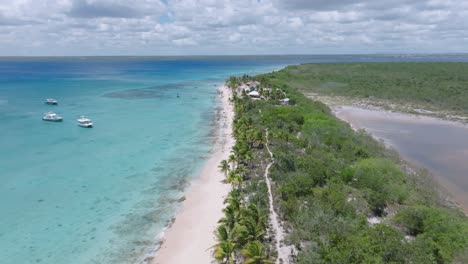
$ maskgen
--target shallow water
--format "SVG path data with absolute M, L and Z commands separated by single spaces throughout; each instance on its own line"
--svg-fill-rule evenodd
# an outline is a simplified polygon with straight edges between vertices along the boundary
M 355 107 L 343 106 L 335 109 L 335 114 L 340 118 L 348 122 L 357 129 L 363 128 L 376 137 L 385 140 L 383 141 L 397 150 L 403 158 L 407 159 L 419 166 L 427 169 L 434 174 L 442 186 L 453 195 L 454 199 L 468 212 L 468 126 L 453 122 L 433 118 L 357 108 Z
M 147 253 L 155 248 L 156 238 L 170 220 L 190 178 L 196 175 L 211 150 L 214 115 L 217 108 L 216 89 L 231 74 L 254 73 L 270 71 L 292 61 L 283 59 L 256 61 L 237 59 L 204 59 L 182 58 L 170 60 L 154 59 L 99 59 L 95 58 L 37 59 L 0 60 L 0 214 L 0 259 L 2 264 L 33 263 L 138 263 Z M 54 111 L 64 117 L 62 124 L 41 121 L 43 112 Z M 91 130 L 78 127 L 74 120 L 83 114 L 91 118 L 95 125 Z M 45 105 L 43 101 L 50 97 L 60 100 L 58 106 Z

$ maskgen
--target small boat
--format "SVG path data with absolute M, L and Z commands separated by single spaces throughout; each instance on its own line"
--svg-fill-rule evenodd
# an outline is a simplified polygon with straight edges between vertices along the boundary
M 50 98 L 49 98 L 45 100 L 45 103 L 49 105 L 57 105 L 58 103 L 58 101 L 54 99 Z
M 180 96 L 178 92 L 177 94 L 177 98 L 181 97 Z
M 45 114 L 42 119 L 44 121 L 59 122 L 63 121 L 63 117 L 60 116 L 53 112 L 49 112 L 45 113 Z
M 77 124 L 82 127 L 89 128 L 93 127 L 93 124 L 91 120 L 83 116 L 79 116 L 81 117 L 78 119 L 77 120 Z

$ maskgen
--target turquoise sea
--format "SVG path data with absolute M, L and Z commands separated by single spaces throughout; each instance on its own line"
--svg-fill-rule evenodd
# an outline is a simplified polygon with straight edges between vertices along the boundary
M 229 75 L 254 74 L 278 69 L 285 65 L 308 62 L 434 60 L 467 61 L 465 57 L 452 55 L 436 56 L 341 56 L 268 56 L 246 57 L 78 57 L 56 58 L 0 58 L 0 264 L 51 263 L 55 264 L 138 263 L 156 247 L 158 236 L 173 216 L 185 188 L 197 173 L 210 153 L 215 112 L 218 106 L 216 90 Z M 91 117 L 96 126 L 91 129 L 79 128 L 74 121 L 81 115 Z M 43 122 L 41 118 L 46 111 L 53 111 L 64 117 L 63 123 Z M 44 105 L 44 99 L 52 97 L 59 100 L 59 106 Z

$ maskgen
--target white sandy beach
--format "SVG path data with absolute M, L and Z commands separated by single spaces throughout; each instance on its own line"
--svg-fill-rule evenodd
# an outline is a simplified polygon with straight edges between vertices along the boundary
M 182 204 L 181 209 L 176 216 L 175 221 L 165 234 L 164 241 L 154 260 L 150 263 L 155 264 L 175 264 L 196 263 L 207 264 L 213 261 L 211 248 L 215 243 L 214 231 L 217 226 L 217 221 L 223 217 L 222 210 L 224 206 L 223 201 L 230 189 L 230 185 L 223 183 L 224 175 L 219 171 L 218 166 L 223 159 L 227 159 L 234 142 L 232 135 L 232 122 L 234 113 L 231 104 L 229 103 L 230 91 L 227 87 L 223 87 L 219 89 L 223 109 L 219 119 L 217 141 L 212 155 L 205 165 L 202 169 L 199 176 L 195 179 L 185 195 L 186 199 Z

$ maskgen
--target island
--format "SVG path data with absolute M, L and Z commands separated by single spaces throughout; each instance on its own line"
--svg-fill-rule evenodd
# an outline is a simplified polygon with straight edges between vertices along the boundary
M 224 202 L 223 215 L 215 231 L 216 243 L 213 247 L 213 257 L 220 263 L 468 263 L 468 220 L 465 214 L 438 186 L 433 178 L 400 157 L 397 152 L 377 140 L 364 130 L 357 130 L 335 116 L 329 106 L 318 100 L 320 96 L 335 96 L 369 105 L 371 101 L 397 110 L 457 118 L 467 113 L 466 71 L 468 64 L 458 63 L 378 63 L 372 64 L 360 63 L 356 64 L 310 64 L 287 67 L 279 71 L 255 76 L 232 76 L 225 84 L 232 92 L 231 102 L 234 106 L 233 136 L 236 140 L 228 159 L 222 160 L 218 168 L 224 175 L 224 181 L 232 186 Z M 418 109 L 428 109 L 426 113 Z

